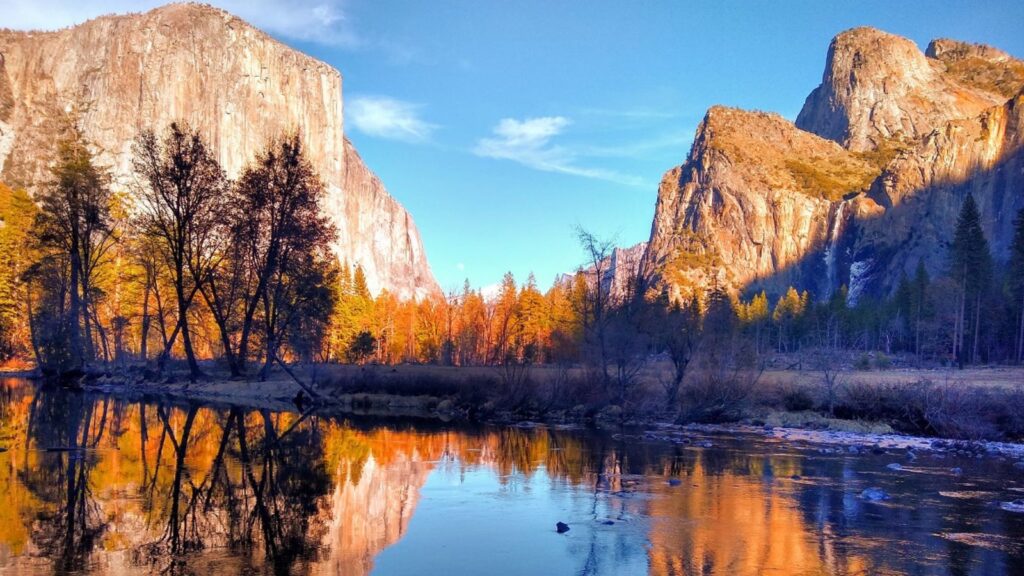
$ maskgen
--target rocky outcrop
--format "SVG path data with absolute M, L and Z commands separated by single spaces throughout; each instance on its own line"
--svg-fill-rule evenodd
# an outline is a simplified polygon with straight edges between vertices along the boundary
M 850 281 L 856 291 L 883 292 L 890 290 L 903 271 L 910 275 L 921 260 L 934 275 L 945 271 L 948 250 L 962 202 L 968 193 L 973 195 L 978 205 L 984 230 L 994 257 L 1001 262 L 1008 258 L 1015 215 L 1024 205 L 1024 97 L 1023 93 L 973 118 L 953 121 L 938 128 L 891 162 L 872 188 L 868 200 L 885 209 L 878 217 L 864 218 L 852 233 L 852 257 L 857 273 Z
M 943 64 L 945 73 L 963 85 L 971 86 L 1009 99 L 1024 89 L 1024 62 L 1014 58 L 1004 51 L 985 45 L 968 43 L 946 39 L 937 39 L 930 42 L 925 55 Z
M 642 242 L 626 248 L 614 247 L 609 255 L 600 261 L 603 293 L 608 295 L 612 302 L 621 303 L 634 296 L 639 288 L 639 280 L 643 274 L 641 269 L 648 242 Z M 589 286 L 593 288 L 595 284 L 597 266 L 592 265 L 580 269 L 574 273 L 564 273 L 556 277 L 555 284 L 562 286 L 571 286 L 577 274 L 584 274 Z
M 140 129 L 161 128 L 174 120 L 185 120 L 205 133 L 230 176 L 236 174 L 270 138 L 297 128 L 303 136 L 309 156 L 328 189 L 328 212 L 342 232 L 336 249 L 341 258 L 364 267 L 371 290 L 389 289 L 403 298 L 437 289 L 410 215 L 386 193 L 374 175 L 364 167 L 344 135 L 341 73 L 328 65 L 288 47 L 224 11 L 198 4 L 173 4 L 142 14 L 101 17 L 64 30 L 49 32 L 0 31 L 0 180 L 34 190 L 44 181 L 62 116 L 75 118 L 92 145 L 100 163 L 109 167 L 117 185 L 127 188 L 131 182 L 131 146 Z
M 945 121 L 976 116 L 989 107 L 1002 103 L 1006 96 L 979 83 L 966 82 L 963 74 L 947 73 L 947 62 L 926 56 L 911 40 L 870 28 L 856 28 L 837 35 L 830 45 L 822 84 L 811 92 L 796 120 L 797 127 L 835 141 L 854 151 L 874 150 L 888 141 L 911 141 L 923 136 Z M 942 50 L 941 46 L 934 54 L 952 54 L 956 51 Z
M 386 190 L 378 177 L 366 167 L 355 148 L 346 137 L 344 150 L 343 205 L 330 210 L 344 217 L 337 217 L 339 238 L 339 245 L 348 247 L 343 254 L 348 262 L 360 264 L 365 269 L 368 286 L 374 294 L 385 288 L 403 298 L 413 296 L 421 298 L 438 289 L 429 267 L 419 233 L 411 216 Z
M 809 96 L 794 126 L 779 116 L 713 107 L 701 124 L 686 163 L 668 172 L 661 184 L 649 247 L 644 259 L 645 285 L 679 298 L 715 285 L 749 291 L 764 288 L 774 294 L 791 285 L 810 290 L 820 299 L 847 283 L 852 301 L 866 293 L 891 292 L 902 270 L 911 272 L 922 259 L 934 274 L 943 271 L 947 246 L 963 199 L 970 191 L 978 202 L 995 257 L 1005 259 L 1014 215 L 1024 204 L 1024 167 L 1020 126 L 1024 63 L 997 49 L 947 40 L 932 41 L 925 55 L 909 40 L 865 27 L 838 34 L 830 47 L 823 83 Z
M 681 167 L 669 171 L 661 183 L 644 269 L 655 276 L 649 283 L 676 298 L 702 292 L 711 286 L 738 287 L 761 285 L 772 291 L 794 285 L 828 281 L 830 262 L 826 250 L 832 250 L 844 218 L 849 218 L 844 197 L 867 189 L 875 174 L 874 166 L 836 144 L 799 129 L 779 115 L 713 107 L 700 124 L 689 158 Z M 822 257 L 811 261 L 807 255 L 817 252 Z

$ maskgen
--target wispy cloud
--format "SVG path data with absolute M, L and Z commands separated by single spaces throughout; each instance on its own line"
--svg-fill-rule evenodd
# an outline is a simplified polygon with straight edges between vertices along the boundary
M 570 148 L 552 143 L 552 139 L 562 133 L 572 122 L 564 116 L 548 116 L 519 120 L 512 118 L 504 118 L 495 126 L 491 137 L 480 139 L 474 149 L 474 153 L 479 156 L 513 161 L 537 170 L 560 173 L 589 178 L 605 180 L 631 186 L 640 186 L 644 183 L 640 178 L 608 170 L 583 166 L 578 163 L 579 154 Z
M 643 158 L 662 151 L 667 151 L 681 155 L 685 154 L 693 140 L 693 135 L 689 132 L 678 131 L 655 135 L 649 138 L 624 142 L 613 146 L 587 146 L 581 150 L 581 154 L 594 157 L 637 158 Z
M 356 96 L 346 103 L 346 121 L 356 129 L 371 136 L 411 143 L 427 142 L 437 126 L 423 120 L 420 116 L 421 105 L 383 96 Z
M 238 16 L 264 30 L 287 38 L 343 47 L 360 47 L 365 41 L 357 34 L 346 12 L 344 0 L 207 0 L 212 4 Z M 5 0 L 1 26 L 19 29 L 53 29 L 69 26 L 102 15 L 145 11 L 167 3 L 166 0 Z
M 681 115 L 677 112 L 668 110 L 642 107 L 617 109 L 615 108 L 605 108 L 588 107 L 580 109 L 580 113 L 586 115 L 591 116 L 612 118 L 618 120 L 626 119 L 640 122 L 647 121 L 660 121 L 677 118 Z

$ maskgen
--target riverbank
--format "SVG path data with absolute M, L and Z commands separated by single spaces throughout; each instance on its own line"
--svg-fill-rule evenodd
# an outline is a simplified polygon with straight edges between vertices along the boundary
M 147 380 L 143 370 L 114 370 L 83 379 L 82 386 L 86 391 L 136 399 L 155 398 L 237 406 L 258 410 L 305 412 L 315 405 L 319 413 L 425 418 L 518 424 L 534 422 L 573 426 L 648 427 L 675 425 L 719 425 L 756 430 L 799 430 L 829 440 L 851 434 L 864 436 L 856 441 L 873 443 L 872 437 L 889 436 L 981 442 L 1024 441 L 1024 370 L 1013 368 L 985 368 L 966 371 L 908 370 L 844 373 L 834 380 L 831 390 L 822 384 L 821 374 L 813 371 L 775 370 L 721 378 L 693 373 L 679 390 L 675 409 L 666 409 L 664 388 L 653 384 L 651 368 L 634 387 L 624 403 L 610 403 L 583 369 L 539 365 L 513 375 L 497 368 L 477 367 L 319 365 L 293 372 L 304 384 L 283 372 L 273 371 L 266 380 L 230 380 L 210 366 L 207 378 L 190 384 L 178 373 L 157 381 Z M 314 388 L 315 399 L 304 388 Z
M 864 452 L 896 455 L 913 461 L 917 453 L 954 454 L 959 456 L 1005 458 L 1024 471 L 1024 443 L 987 440 L 950 439 L 898 433 L 886 422 L 829 418 L 810 411 L 794 412 L 759 406 L 752 407 L 748 416 L 729 423 L 680 423 L 668 414 L 627 415 L 617 410 L 599 411 L 589 415 L 582 411 L 541 414 L 501 410 L 473 414 L 465 407 L 458 406 L 452 399 L 424 394 L 408 395 L 381 393 L 347 393 L 328 385 L 320 388 L 327 398 L 314 406 L 318 414 L 340 416 L 414 417 L 451 421 L 477 420 L 526 428 L 545 425 L 576 427 L 592 426 L 633 431 L 617 433 L 619 437 L 647 441 L 661 441 L 684 445 L 703 442 L 698 438 L 704 434 L 749 435 L 795 445 L 808 445 L 824 454 L 856 454 Z M 263 381 L 207 381 L 195 383 L 126 383 L 112 377 L 97 379 L 85 386 L 85 391 L 135 399 L 160 398 L 178 402 L 198 402 L 280 412 L 301 412 L 312 409 L 313 405 L 294 402 L 302 389 L 295 381 L 274 378 Z

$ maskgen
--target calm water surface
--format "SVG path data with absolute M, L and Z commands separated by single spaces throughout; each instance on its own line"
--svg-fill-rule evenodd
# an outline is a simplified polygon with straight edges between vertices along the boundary
M 924 457 L 910 463 L 901 455 L 830 454 L 751 437 L 703 436 L 686 446 L 590 432 L 493 427 L 459 428 L 403 421 L 371 421 L 215 407 L 124 402 L 110 398 L 33 390 L 25 381 L 9 380 L 0 389 L 0 574 L 96 573 L 101 574 L 495 574 L 753 575 L 758 574 L 1024 574 L 1024 515 L 1001 510 L 997 502 L 1024 498 L 1024 482 L 1007 461 Z M 893 498 L 871 503 L 858 496 L 868 486 L 882 487 Z M 554 532 L 558 520 L 572 526 L 567 534 Z M 885 467 L 896 460 L 906 467 L 897 473 Z

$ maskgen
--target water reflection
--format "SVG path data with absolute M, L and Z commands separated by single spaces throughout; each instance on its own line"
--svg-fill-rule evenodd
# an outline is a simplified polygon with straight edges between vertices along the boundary
M 0 573 L 41 574 L 86 571 L 103 574 L 267 573 L 278 574 L 538 573 L 690 575 L 727 574 L 1016 574 L 1024 572 L 1024 516 L 1001 510 L 992 502 L 1022 497 L 1024 487 L 1006 462 L 923 458 L 898 475 L 884 468 L 895 456 L 823 455 L 754 439 L 715 438 L 711 449 L 603 435 L 516 428 L 449 429 L 432 424 L 353 422 L 318 415 L 124 401 L 34 389 L 20 381 L 0 384 L 0 494 Z M 857 496 L 866 486 L 881 486 L 894 497 L 885 503 L 866 502 Z M 560 536 L 552 529 L 557 520 L 570 522 L 571 531 Z M 962 477 L 948 472 L 955 465 L 965 469 Z

